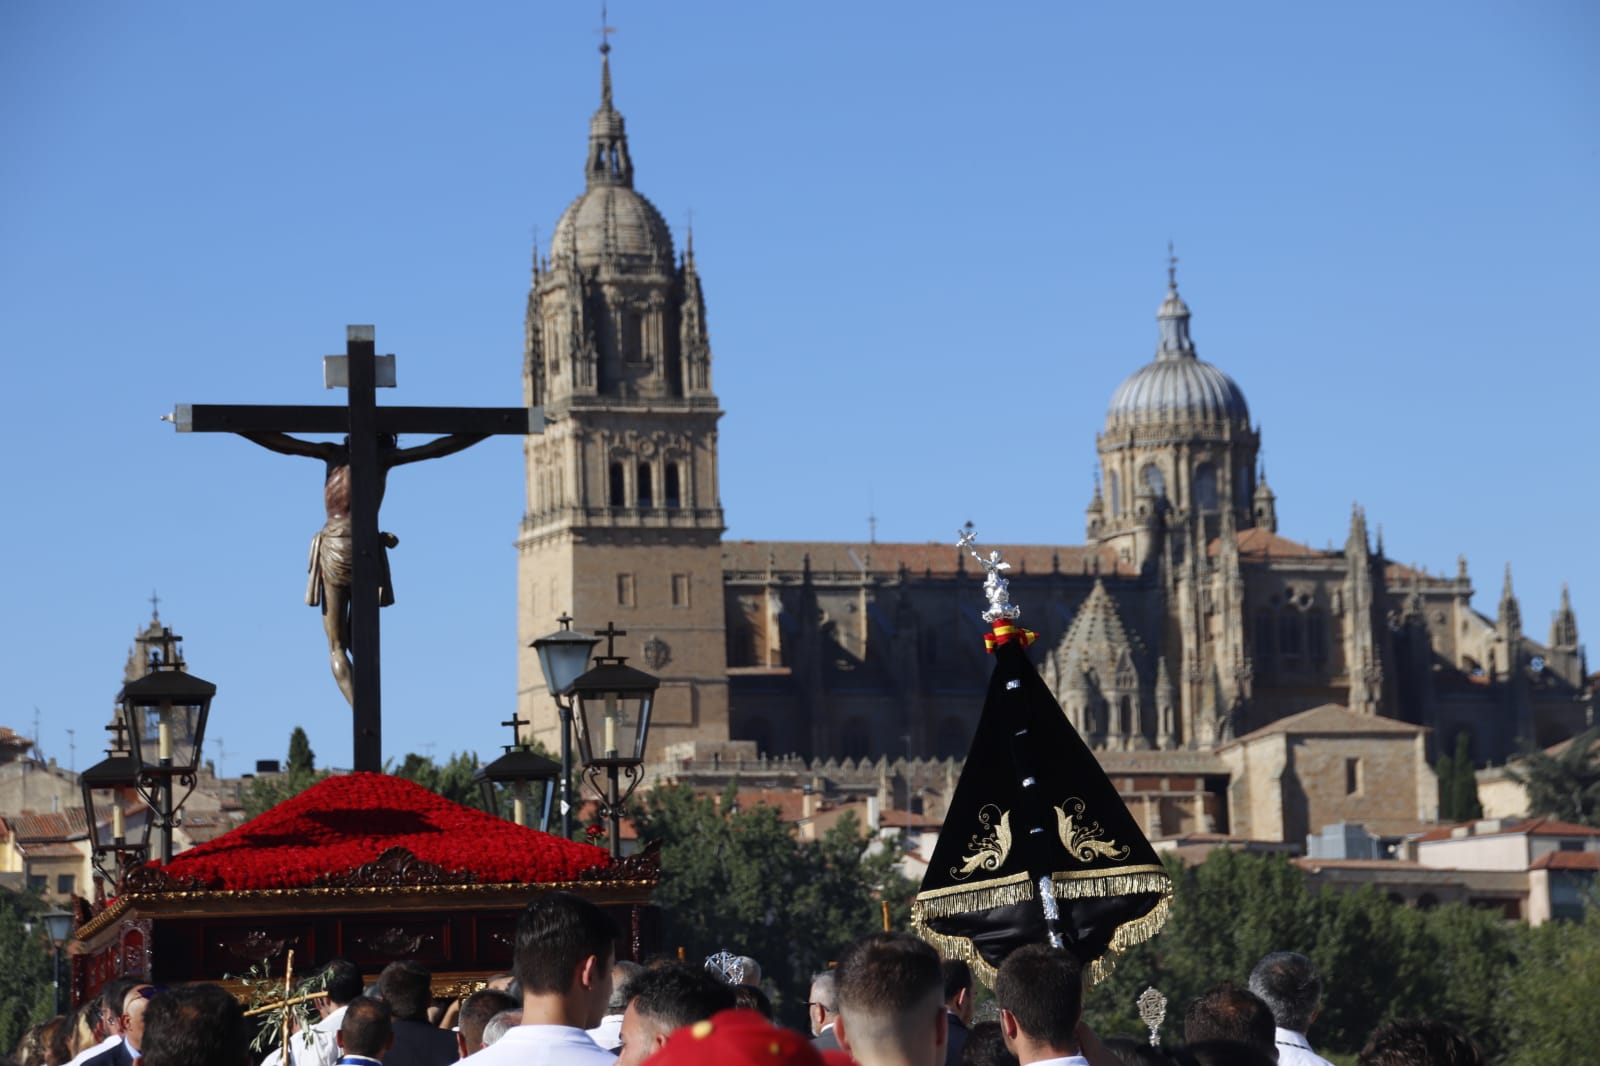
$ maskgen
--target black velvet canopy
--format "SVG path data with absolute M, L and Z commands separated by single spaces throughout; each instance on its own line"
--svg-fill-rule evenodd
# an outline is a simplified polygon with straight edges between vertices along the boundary
M 1165 922 L 1172 883 L 1143 832 L 1029 660 L 1020 628 L 996 625 L 995 662 L 982 714 L 912 915 L 916 930 L 947 957 L 966 959 L 988 985 L 1008 953 L 1023 944 L 1051 942 L 1052 933 L 1080 959 L 1091 982 L 1111 972 L 1111 954 L 1152 937 Z

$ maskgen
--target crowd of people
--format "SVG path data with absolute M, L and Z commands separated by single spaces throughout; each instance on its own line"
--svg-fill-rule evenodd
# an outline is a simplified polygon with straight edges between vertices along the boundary
M 370 987 L 352 963 L 336 958 L 322 970 L 318 1018 L 265 1057 L 261 1066 L 442 1066 L 468 1058 L 477 1066 L 674 1066 L 718 1063 L 775 1066 L 1168 1066 L 1329 1066 L 1308 1041 L 1321 1003 L 1322 979 L 1310 959 L 1288 951 L 1268 954 L 1242 985 L 1224 980 L 1185 1006 L 1182 1046 L 1154 1046 L 1148 1038 L 1100 1038 L 1082 1016 L 1083 975 L 1078 960 L 1068 950 L 1035 944 L 1016 949 L 1004 960 L 993 985 L 993 1017 L 979 1021 L 973 972 L 965 961 L 941 958 L 927 943 L 909 934 L 886 932 L 860 939 L 809 985 L 809 1034 L 776 1025 L 756 959 L 725 954 L 704 967 L 671 960 L 643 966 L 613 957 L 617 929 L 602 909 L 576 895 L 555 892 L 530 903 L 517 922 L 513 970 L 455 1003 L 435 1001 L 430 971 L 416 962 L 393 962 Z M 237 998 L 216 984 L 157 987 L 136 978 L 117 978 L 77 1011 L 29 1030 L 12 1054 L 17 1066 L 252 1066 L 250 1025 Z M 1468 1036 L 1444 1024 L 1398 1020 L 1378 1027 L 1359 1056 L 1360 1066 L 1479 1066 L 1483 1059 Z

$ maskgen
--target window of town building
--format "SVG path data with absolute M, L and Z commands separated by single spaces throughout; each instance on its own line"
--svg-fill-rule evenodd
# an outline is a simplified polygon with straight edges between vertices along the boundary
M 70 895 L 75 892 L 75 876 L 69 873 L 57 875 L 57 893 L 64 896 Z
M 673 607 L 688 607 L 690 603 L 690 575 L 682 573 L 671 574 L 671 603 Z
M 1194 506 L 1200 513 L 1214 513 L 1218 511 L 1218 488 L 1216 470 L 1210 463 L 1197 465 L 1194 476 Z
M 664 479 L 664 506 L 669 509 L 678 509 L 681 505 L 681 478 L 679 464 L 675 462 L 670 462 L 666 465 Z
M 619 606 L 630 607 L 636 606 L 634 574 L 630 573 L 619 573 L 617 577 L 616 585 L 617 589 L 617 602 Z
M 609 489 L 609 502 L 611 506 L 618 507 L 625 505 L 625 477 L 623 464 L 619 462 L 613 462 L 610 466 Z
M 1362 793 L 1363 777 L 1362 760 L 1358 757 L 1353 758 L 1346 758 L 1345 763 L 1346 791 L 1348 795 L 1358 795 Z
M 654 506 L 651 467 L 646 463 L 642 462 L 638 465 L 637 506 L 641 508 L 650 508 Z

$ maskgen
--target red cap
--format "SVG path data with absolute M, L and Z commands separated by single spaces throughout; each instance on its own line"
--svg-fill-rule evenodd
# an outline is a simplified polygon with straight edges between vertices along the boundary
M 661 1049 L 647 1060 L 647 1066 L 701 1066 L 710 1062 L 723 1066 L 825 1066 L 823 1056 L 805 1038 L 792 1030 L 776 1027 L 755 1010 L 742 1009 L 722 1011 L 711 1018 L 679 1029 L 671 1035 Z

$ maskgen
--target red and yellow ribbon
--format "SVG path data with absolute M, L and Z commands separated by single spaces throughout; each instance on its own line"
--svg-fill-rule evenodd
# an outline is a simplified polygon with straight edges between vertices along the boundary
M 1002 620 L 997 620 L 992 627 L 992 632 L 984 636 L 986 651 L 992 653 L 996 647 L 1012 641 L 1019 641 L 1022 647 L 1027 647 L 1038 638 L 1035 632 Z

